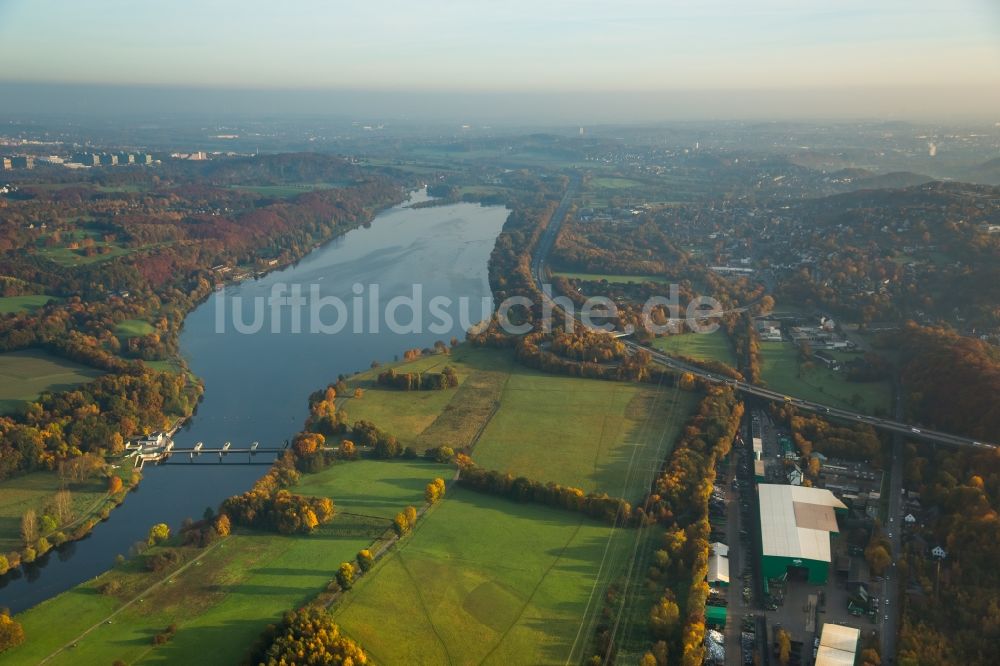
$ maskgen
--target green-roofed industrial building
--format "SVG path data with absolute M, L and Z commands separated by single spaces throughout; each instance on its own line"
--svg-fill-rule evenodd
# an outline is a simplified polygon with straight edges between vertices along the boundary
M 831 558 L 831 533 L 839 533 L 836 513 L 848 508 L 828 490 L 808 487 L 770 484 L 760 484 L 758 488 L 762 553 L 762 570 L 765 588 L 768 580 L 786 578 L 790 570 L 805 570 L 808 583 L 821 585 L 827 582 Z

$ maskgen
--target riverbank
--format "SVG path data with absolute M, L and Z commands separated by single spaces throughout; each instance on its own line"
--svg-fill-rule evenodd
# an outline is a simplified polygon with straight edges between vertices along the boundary
M 426 332 L 402 338 L 386 330 L 376 334 L 354 334 L 349 328 L 337 335 L 293 334 L 287 324 L 275 333 L 267 328 L 255 334 L 239 334 L 231 326 L 221 333 L 216 328 L 216 299 L 208 299 L 186 317 L 179 345 L 191 371 L 204 380 L 205 392 L 193 418 L 174 436 L 178 448 L 190 448 L 200 440 L 209 448 L 231 440 L 235 448 L 260 440 L 262 446 L 279 446 L 299 428 L 307 414 L 304 396 L 342 375 L 369 368 L 371 360 L 391 358 L 407 346 L 430 347 L 435 340 L 463 334 L 458 322 L 445 333 Z M 273 272 L 264 278 L 226 287 L 221 295 L 229 302 L 241 298 L 246 302 L 268 294 L 276 283 L 318 284 L 321 297 L 335 296 L 350 302 L 352 283 L 380 284 L 383 300 L 408 295 L 414 283 L 421 283 L 426 295 L 466 296 L 475 301 L 490 295 L 485 269 L 495 238 L 508 214 L 505 208 L 462 204 L 418 211 L 398 205 L 381 213 L 377 220 L 333 240 L 293 265 Z M 177 526 L 186 517 L 200 518 L 206 507 L 215 507 L 228 496 L 244 492 L 261 476 L 273 457 L 260 455 L 252 459 L 245 456 L 204 456 L 193 461 L 175 459 L 165 464 L 145 468 L 140 488 L 104 522 L 98 524 L 90 538 L 80 541 L 32 572 L 0 588 L 0 604 L 20 612 L 105 571 L 119 554 L 126 554 L 155 521 Z

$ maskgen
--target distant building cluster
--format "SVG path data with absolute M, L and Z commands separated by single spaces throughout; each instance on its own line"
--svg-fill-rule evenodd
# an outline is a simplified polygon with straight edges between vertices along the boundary
M 23 169 L 29 170 L 34 168 L 36 161 L 52 165 L 57 165 L 69 168 L 78 168 L 104 166 L 133 165 L 150 165 L 155 162 L 152 154 L 144 152 L 85 152 L 75 153 L 68 158 L 55 155 L 38 157 L 27 155 L 17 155 L 0 157 L 0 171 L 6 171 Z
M 34 158 L 31 156 L 22 156 L 13 156 L 0 158 L 0 169 L 4 170 L 25 169 L 34 169 Z
M 145 165 L 149 165 L 153 163 L 153 156 L 149 153 L 142 152 L 138 153 L 125 152 L 111 153 L 81 152 L 73 154 L 71 160 L 67 165 L 72 164 L 76 164 L 88 167 L 130 165 L 134 164 Z

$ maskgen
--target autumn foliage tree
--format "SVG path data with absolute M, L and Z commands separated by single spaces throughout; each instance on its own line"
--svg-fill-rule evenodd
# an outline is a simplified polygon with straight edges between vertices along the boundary
M 434 504 L 444 496 L 446 491 L 446 482 L 441 478 L 435 478 L 433 481 L 427 484 L 424 495 L 426 501 L 431 504 Z
M 287 666 L 294 664 L 301 666 L 364 666 L 369 663 L 365 651 L 350 638 L 344 635 L 326 612 L 315 608 L 307 608 L 302 610 L 286 613 L 281 623 L 268 629 L 262 637 L 262 644 L 254 653 L 252 662 L 268 666 Z
M 342 562 L 339 567 L 336 574 L 336 579 L 338 584 L 342 590 L 349 590 L 352 586 L 356 573 L 356 565 L 351 562 Z
M 24 643 L 25 635 L 23 628 L 19 622 L 10 617 L 9 613 L 5 611 L 0 614 L 0 653 Z

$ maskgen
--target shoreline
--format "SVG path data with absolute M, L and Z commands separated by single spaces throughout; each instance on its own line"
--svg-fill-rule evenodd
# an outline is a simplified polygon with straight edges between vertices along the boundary
M 18 551 L 11 551 L 10 555 L 17 555 L 17 562 L 11 562 L 7 571 L 0 575 L 0 580 L 6 583 L 37 572 L 42 575 L 39 570 L 45 568 L 36 563 L 51 556 L 53 552 L 60 552 L 66 547 L 89 538 L 96 526 L 108 520 L 112 512 L 124 504 L 130 492 L 137 491 L 143 479 L 141 468 L 133 468 L 128 482 L 123 478 L 123 489 L 114 495 L 108 494 L 98 503 L 101 507 L 62 526 L 42 537 L 51 537 L 67 527 L 80 524 L 87 525 L 86 530 L 77 530 L 56 545 L 52 544 L 45 550 L 26 561 L 23 556 L 28 547 Z M 368 217 L 309 247 L 306 252 L 284 263 L 268 267 L 241 280 L 227 283 L 223 286 L 244 284 L 281 270 L 292 268 L 307 257 L 350 232 L 371 224 L 381 214 L 408 201 L 414 193 L 427 187 L 403 191 L 403 199 L 374 207 Z M 188 414 L 179 416 L 169 430 L 164 431 L 170 438 L 191 424 L 203 399 L 203 390 Z M 204 381 L 192 372 L 178 345 L 178 352 L 163 360 L 174 362 L 178 366 L 178 370 L 187 374 L 190 382 L 200 383 Z M 200 298 L 192 303 L 192 307 L 185 311 L 181 326 L 177 330 L 178 340 L 188 316 L 215 294 L 216 289 L 212 288 Z M 125 458 L 119 456 L 104 458 L 114 474 L 114 461 Z M 129 359 L 142 364 L 144 368 L 152 370 L 143 360 Z M 37 603 L 42 603 L 59 595 L 57 594 Z M 122 495 L 116 502 L 112 499 L 118 494 Z M 105 506 L 110 499 L 114 504 L 109 507 Z M 39 605 L 35 604 L 21 612 Z

